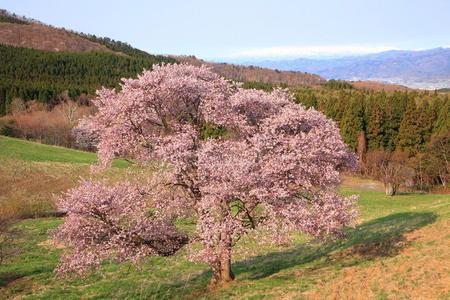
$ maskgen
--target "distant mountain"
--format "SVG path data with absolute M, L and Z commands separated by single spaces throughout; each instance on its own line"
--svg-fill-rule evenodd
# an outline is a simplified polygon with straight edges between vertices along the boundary
M 203 65 L 207 65 L 215 72 L 226 78 L 241 81 L 255 82 L 275 84 L 294 85 L 316 85 L 325 82 L 325 79 L 318 75 L 297 71 L 288 71 L 270 70 L 270 69 L 252 66 L 246 66 L 223 63 L 216 63 L 204 61 L 193 56 L 171 56 L 175 59 L 180 62 L 198 66 Z
M 450 86 L 450 48 L 437 48 L 428 50 L 414 51 L 394 50 L 373 54 L 335 59 L 306 59 L 302 58 L 293 60 L 267 61 L 245 63 L 245 65 L 254 65 L 272 69 L 297 71 L 298 70 L 317 74 L 327 79 L 336 79 L 357 81 L 360 80 L 367 80 L 407 86 L 412 88 L 431 89 L 436 89 L 445 88 Z

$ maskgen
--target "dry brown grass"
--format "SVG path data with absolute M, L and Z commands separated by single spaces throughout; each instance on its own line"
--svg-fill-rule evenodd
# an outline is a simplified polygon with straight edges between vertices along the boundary
M 56 196 L 69 189 L 78 185 L 81 177 L 86 178 L 91 178 L 95 180 L 106 180 L 111 183 L 119 181 L 127 178 L 139 178 L 136 176 L 147 176 L 141 174 L 138 169 L 110 168 L 101 172 L 91 173 L 89 164 L 85 163 L 52 162 L 40 161 L 31 161 L 5 157 L 0 157 L 0 215 L 16 218 L 24 218 L 46 216 L 56 212 L 55 205 L 55 200 Z
M 4 159 L 0 165 L 0 206 L 0 214 L 18 217 L 31 217 L 40 215 L 54 210 L 54 194 L 65 190 L 76 185 L 79 176 L 85 176 L 89 173 L 89 168 L 87 164 L 77 164 L 49 162 L 34 162 L 11 159 Z
M 330 280 L 320 282 L 312 292 L 301 295 L 286 295 L 287 298 L 305 297 L 309 299 L 449 299 L 450 295 L 450 244 L 450 219 L 444 219 L 416 231 L 407 234 L 402 237 L 396 237 L 389 239 L 389 245 L 381 242 L 357 246 L 340 253 L 335 254 L 334 259 L 352 259 L 370 256 L 374 261 L 367 264 L 352 266 L 343 269 L 333 276 L 326 276 Z M 387 249 L 396 252 L 383 253 Z
M 384 192 L 384 187 L 382 182 L 377 180 L 372 179 L 346 175 L 342 175 L 341 178 L 341 184 L 351 187 L 363 190 L 377 191 L 381 191 Z
M 17 24 L 13 23 L 0 23 L 0 43 L 8 45 L 32 48 L 43 50 L 58 51 L 80 52 L 87 51 L 93 51 L 114 52 L 101 44 L 95 43 L 67 31 L 62 29 L 53 28 L 48 26 L 34 24 L 30 25 Z

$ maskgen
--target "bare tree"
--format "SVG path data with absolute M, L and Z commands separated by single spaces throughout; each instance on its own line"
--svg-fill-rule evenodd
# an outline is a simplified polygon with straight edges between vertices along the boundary
M 9 112 L 13 115 L 25 114 L 27 111 L 27 109 L 25 103 L 22 99 L 18 98 L 13 98 L 15 99 L 12 99 L 9 109 Z
M 386 195 L 393 196 L 397 194 L 400 186 L 406 183 L 408 179 L 412 179 L 414 171 L 407 166 L 408 158 L 407 153 L 399 151 L 393 152 L 393 153 L 381 150 L 376 150 L 368 152 L 366 160 L 366 169 L 369 174 L 382 181 L 384 185 Z
M 67 100 L 65 101 L 60 103 L 56 108 L 65 118 L 69 124 L 73 126 L 79 117 L 78 115 L 78 111 L 79 105 L 75 102 L 71 100 Z

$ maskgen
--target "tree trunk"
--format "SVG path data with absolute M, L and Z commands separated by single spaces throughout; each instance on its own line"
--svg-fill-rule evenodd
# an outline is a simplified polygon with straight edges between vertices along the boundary
M 235 277 L 231 267 L 231 258 L 226 258 L 222 261 L 221 266 L 221 281 L 225 282 L 229 282 L 233 281 Z
M 399 187 L 399 185 L 397 184 L 393 184 L 392 187 L 392 196 L 396 195 L 398 191 Z
M 231 257 L 232 239 L 230 234 L 224 231 L 221 236 L 221 247 L 220 245 L 221 250 L 218 258 L 216 262 L 211 266 L 213 273 L 211 281 L 208 288 L 218 288 L 222 287 L 226 285 L 234 280 L 234 275 L 231 268 Z
M 225 285 L 233 281 L 235 277 L 232 271 L 231 266 L 231 259 L 226 257 L 222 259 L 221 259 L 220 263 L 212 268 L 212 270 L 213 274 L 210 282 L 208 287 L 211 289 L 224 286 Z
M 388 196 L 392 196 L 396 195 L 398 190 L 399 186 L 398 184 L 384 183 L 385 190 L 385 194 Z
M 385 190 L 385 194 L 388 196 L 393 196 L 394 194 L 394 190 L 392 184 L 388 183 L 386 183 L 384 184 Z

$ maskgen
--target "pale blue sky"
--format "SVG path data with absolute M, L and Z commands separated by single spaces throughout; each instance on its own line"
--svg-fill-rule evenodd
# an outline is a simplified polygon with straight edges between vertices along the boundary
M 0 7 L 15 13 L 40 20 L 58 27 L 63 27 L 127 42 L 136 47 L 152 53 L 196 55 L 201 58 L 219 60 L 243 60 L 269 58 L 274 56 L 297 57 L 305 57 L 367 53 L 390 49 L 406 49 L 429 48 L 450 45 L 450 0 L 310 0 L 306 1 L 282 0 L 228 0 L 224 1 L 204 0 L 164 0 L 156 1 L 122 0 L 88 0 L 0 0 Z

